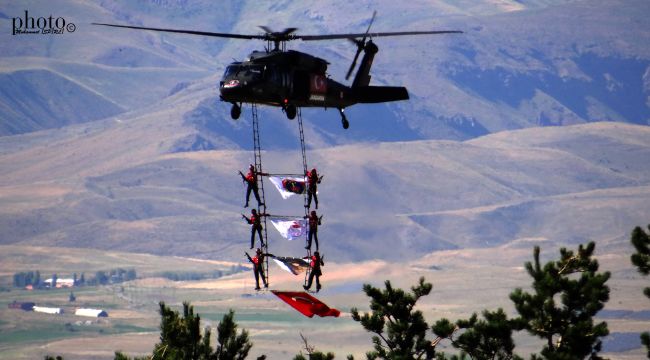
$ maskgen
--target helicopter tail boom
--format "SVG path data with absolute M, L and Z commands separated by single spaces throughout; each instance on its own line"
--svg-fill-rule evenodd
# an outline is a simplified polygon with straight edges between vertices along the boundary
M 407 100 L 409 99 L 408 90 L 404 87 L 378 86 L 364 86 L 360 87 L 352 88 L 352 94 L 356 103 L 377 103 L 394 101 Z
M 352 88 L 367 87 L 369 84 L 371 76 L 369 74 L 375 54 L 378 52 L 378 48 L 371 40 L 366 43 L 360 44 L 363 46 L 364 54 L 363 58 L 360 64 L 352 84 Z

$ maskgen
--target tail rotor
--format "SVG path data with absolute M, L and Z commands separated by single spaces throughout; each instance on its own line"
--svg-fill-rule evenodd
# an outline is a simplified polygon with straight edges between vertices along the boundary
M 355 68 L 357 63 L 358 58 L 361 52 L 365 48 L 366 40 L 367 36 L 368 38 L 369 31 L 373 23 L 376 16 L 376 11 L 374 11 L 366 31 L 362 39 L 360 40 L 353 38 L 349 38 L 350 41 L 357 45 L 357 51 L 354 57 L 351 65 L 346 75 L 345 79 L 348 80 Z

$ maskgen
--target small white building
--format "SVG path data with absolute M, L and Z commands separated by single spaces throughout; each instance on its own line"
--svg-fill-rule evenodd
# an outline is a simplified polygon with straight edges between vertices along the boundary
M 94 317 L 108 317 L 108 315 L 106 311 L 100 309 L 84 308 L 79 308 L 75 310 L 75 315 L 79 316 Z
M 44 307 L 38 306 L 34 306 L 33 309 L 34 312 L 46 313 L 49 314 L 63 314 L 63 309 L 59 308 Z
M 70 278 L 58 278 L 55 285 L 56 288 L 67 288 L 74 287 L 75 284 L 74 279 Z M 52 287 L 53 278 L 50 278 L 45 280 L 44 279 L 43 283 L 50 287 Z

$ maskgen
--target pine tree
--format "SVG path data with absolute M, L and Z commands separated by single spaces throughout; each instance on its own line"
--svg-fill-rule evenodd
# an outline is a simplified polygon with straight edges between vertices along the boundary
M 108 284 L 109 280 L 109 278 L 104 271 L 97 271 L 95 275 L 95 279 L 98 285 L 104 285 Z
M 636 252 L 631 257 L 632 264 L 637 267 L 638 270 L 642 275 L 647 276 L 650 272 L 650 236 L 641 227 L 637 227 L 632 231 L 631 238 L 631 242 L 635 248 Z M 641 334 L 641 340 L 647 351 L 647 358 L 650 358 L 650 332 L 645 332 Z M 650 287 L 644 287 L 644 293 L 646 297 L 650 298 Z M 650 225 L 648 225 L 648 229 L 650 230 Z
M 210 344 L 211 332 L 207 327 L 202 335 L 200 328 L 200 316 L 194 313 L 194 308 L 187 302 L 183 303 L 183 316 L 166 306 L 164 302 L 160 302 L 161 325 L 160 342 L 154 346 L 153 355 L 136 359 L 167 360 L 185 359 L 200 360 L 245 360 L 253 344 L 248 339 L 248 333 L 245 329 L 238 333 L 237 325 L 234 321 L 234 313 L 231 309 L 217 326 L 217 336 L 218 346 L 215 352 Z M 128 356 L 116 351 L 114 360 L 130 360 Z M 262 356 L 257 359 L 262 360 L 266 357 Z
M 433 330 L 440 340 L 446 338 L 450 339 L 454 348 L 462 350 L 460 358 L 465 355 L 469 355 L 471 359 L 477 360 L 498 359 L 503 360 L 522 359 L 513 353 L 515 346 L 512 336 L 513 328 L 512 323 L 502 309 L 498 309 L 497 311 L 491 312 L 487 310 L 482 311 L 483 319 L 479 319 L 477 314 L 473 314 L 471 318 L 466 320 L 459 320 L 454 324 L 446 319 L 441 319 L 434 325 Z M 451 359 L 458 359 L 458 356 L 452 356 Z
M 21 272 L 19 273 L 14 273 L 13 282 L 14 286 L 19 288 L 23 288 L 26 286 L 25 283 L 25 273 Z
M 228 314 L 225 314 L 222 320 L 217 327 L 217 340 L 219 344 L 216 351 L 216 359 L 221 360 L 228 360 L 233 359 L 242 360 L 246 358 L 250 349 L 252 348 L 252 344 L 249 340 L 247 330 L 242 330 L 241 334 L 237 334 L 237 325 L 234 321 L 234 313 L 231 309 Z
M 370 308 L 372 312 L 361 315 L 355 307 L 351 310 L 353 319 L 358 322 L 368 331 L 377 334 L 371 338 L 375 349 L 366 354 L 368 359 L 408 359 L 425 358 L 429 359 L 435 357 L 435 346 L 426 337 L 429 326 L 425 320 L 421 311 L 414 309 L 416 303 L 421 297 L 429 294 L 432 289 L 432 284 L 424 282 L 424 278 L 420 278 L 418 285 L 411 288 L 412 293 L 407 293 L 400 289 L 394 289 L 389 281 L 384 282 L 386 289 L 383 291 L 368 284 L 364 285 L 363 290 L 371 299 Z
M 132 268 L 128 270 L 126 274 L 126 281 L 135 280 L 137 276 L 136 275 L 136 270 Z
M 161 302 L 159 311 L 161 315 L 161 326 L 160 343 L 155 345 L 153 353 L 153 359 L 207 359 L 211 351 L 209 347 L 209 336 L 206 337 L 208 348 L 207 350 L 200 330 L 200 316 L 194 313 L 193 307 L 188 303 L 183 303 L 183 316 L 181 317 L 179 313 L 166 306 L 164 302 Z
M 541 356 L 547 359 L 582 359 L 586 357 L 597 359 L 602 343 L 600 339 L 609 333 L 606 322 L 594 323 L 593 318 L 609 299 L 609 288 L 605 284 L 610 276 L 610 272 L 598 273 L 599 263 L 592 257 L 596 245 L 592 242 L 585 247 L 579 246 L 577 254 L 562 247 L 560 260 L 548 262 L 542 267 L 539 260 L 540 248 L 534 247 L 534 263 L 527 262 L 524 267 L 533 279 L 533 293 L 529 293 L 517 288 L 510 296 L 520 317 L 515 319 L 516 327 L 546 340 Z
M 300 335 L 302 340 L 304 344 L 304 348 L 308 355 L 308 360 L 332 360 L 336 357 L 332 352 L 324 353 L 316 350 L 314 346 L 310 345 L 305 337 L 301 333 Z M 307 360 L 302 353 L 295 356 L 292 360 Z M 353 356 L 348 355 L 347 360 L 353 360 Z
M 305 359 L 305 356 L 301 354 L 297 355 L 292 359 L 294 360 L 332 360 L 336 357 L 333 353 L 329 352 L 326 354 L 319 351 L 315 351 L 312 353 L 308 353 L 309 357 Z M 352 359 L 350 356 L 348 359 Z

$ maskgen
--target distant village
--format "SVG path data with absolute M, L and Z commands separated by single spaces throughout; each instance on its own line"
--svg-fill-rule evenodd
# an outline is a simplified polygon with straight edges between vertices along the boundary
M 45 291 L 65 288 L 70 289 L 69 302 L 73 304 L 76 300 L 73 290 L 78 287 L 95 286 L 117 284 L 137 279 L 136 269 L 126 269 L 119 268 L 111 270 L 95 272 L 93 276 L 87 277 L 83 272 L 79 276 L 74 272 L 71 277 L 59 277 L 56 273 L 45 279 L 39 271 L 27 271 L 15 273 L 13 277 L 13 287 L 27 291 Z M 154 277 L 160 277 L 175 281 L 188 281 L 222 277 L 222 276 L 248 270 L 248 268 L 240 265 L 234 265 L 227 271 L 217 270 L 205 273 L 193 272 L 178 272 L 168 271 L 152 275 Z M 65 314 L 66 310 L 62 307 L 43 306 L 32 301 L 14 301 L 7 306 L 11 309 L 57 315 Z M 72 312 L 77 316 L 98 318 L 110 316 L 105 309 L 75 307 L 71 306 L 68 312 Z
M 14 287 L 20 288 L 31 291 L 38 290 L 45 290 L 57 288 L 72 288 L 83 286 L 114 284 L 136 279 L 136 271 L 133 269 L 123 269 L 120 268 L 108 271 L 100 271 L 96 272 L 94 277 L 87 279 L 83 272 L 78 278 L 75 272 L 72 278 L 61 278 L 54 274 L 49 278 L 42 280 L 40 271 L 33 271 L 14 273 L 13 282 Z M 48 314 L 59 315 L 65 312 L 62 307 L 51 307 L 38 305 L 34 302 L 19 302 L 15 301 L 7 305 L 11 309 L 30 311 Z M 74 315 L 78 316 L 98 318 L 101 317 L 108 317 L 108 312 L 102 309 L 88 308 L 74 308 Z M 70 303 L 77 300 L 74 294 L 71 290 L 69 298 Z
M 125 269 L 120 268 L 107 271 L 97 271 L 94 277 L 87 279 L 84 272 L 78 277 L 75 272 L 71 278 L 59 278 L 56 274 L 52 274 L 50 278 L 43 280 L 40 271 L 19 272 L 14 274 L 13 279 L 13 286 L 17 288 L 23 288 L 27 290 L 47 289 L 56 288 L 70 288 L 80 286 L 88 286 L 114 284 L 137 279 L 137 275 L 135 269 Z

